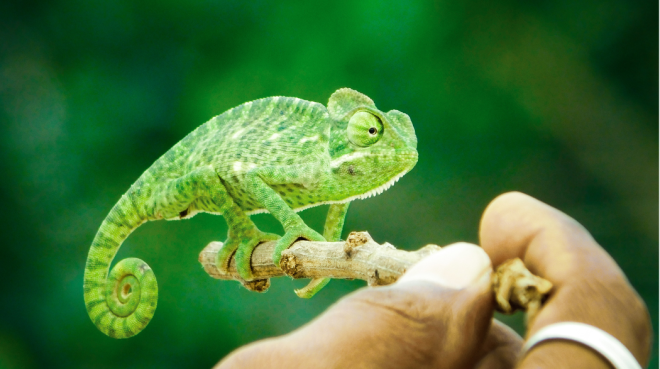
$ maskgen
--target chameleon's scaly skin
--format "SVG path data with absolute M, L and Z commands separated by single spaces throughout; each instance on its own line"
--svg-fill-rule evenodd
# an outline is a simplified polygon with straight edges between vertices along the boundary
M 229 110 L 197 128 L 156 161 L 130 188 L 108 214 L 91 245 L 84 274 L 84 298 L 90 318 L 103 333 L 116 338 L 130 337 L 141 331 L 153 316 L 157 300 L 157 286 L 154 274 L 145 262 L 133 258 L 121 260 L 108 275 L 109 266 L 121 244 L 134 229 L 148 220 L 189 218 L 198 212 L 222 214 L 228 223 L 228 237 L 218 255 L 217 267 L 226 272 L 231 256 L 235 255 L 237 268 L 242 278 L 252 280 L 250 260 L 253 250 L 260 242 L 278 240 L 273 258 L 278 266 L 282 251 L 300 238 L 320 241 L 339 240 L 349 201 L 382 193 L 417 163 L 417 141 L 411 121 L 406 114 L 393 110 L 386 113 L 377 110 L 372 100 L 356 91 L 344 87 L 332 94 L 327 108 L 318 103 L 287 97 L 272 97 L 249 102 Z M 323 236 L 308 227 L 296 213 L 304 208 L 331 203 Z M 283 226 L 285 233 L 282 237 L 261 232 L 247 215 L 269 211 Z M 309 298 L 328 282 L 319 278 L 298 294 Z

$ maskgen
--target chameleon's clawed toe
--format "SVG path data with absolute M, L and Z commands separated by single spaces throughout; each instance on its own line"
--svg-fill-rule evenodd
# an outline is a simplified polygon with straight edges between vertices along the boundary
M 282 252 L 288 248 L 299 239 L 303 239 L 313 241 L 325 242 L 326 240 L 323 236 L 304 224 L 288 229 L 283 237 L 278 240 L 273 255 L 273 261 L 276 266 L 279 266 Z
M 240 241 L 235 238 L 229 237 L 223 244 L 222 248 L 218 251 L 216 259 L 216 266 L 219 272 L 225 275 L 229 275 L 229 266 L 231 258 L 240 245 Z
M 278 235 L 257 231 L 259 232 L 248 237 L 244 237 L 241 242 L 234 256 L 236 263 L 236 268 L 238 273 L 243 280 L 248 281 L 254 280 L 254 276 L 252 272 L 251 263 L 251 259 L 253 251 L 259 244 L 270 241 L 278 240 L 280 238 Z

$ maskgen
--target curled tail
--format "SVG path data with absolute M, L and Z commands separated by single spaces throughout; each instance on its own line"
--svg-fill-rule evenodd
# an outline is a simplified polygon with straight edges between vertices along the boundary
M 109 266 L 121 245 L 131 232 L 144 222 L 145 218 L 141 217 L 129 193 L 124 195 L 108 214 L 97 233 L 90 248 L 85 268 L 83 285 L 85 305 L 91 319 L 100 331 L 113 338 L 127 338 L 135 335 L 145 328 L 153 316 L 156 308 L 158 291 L 155 275 L 149 266 L 142 260 L 135 258 L 124 259 L 117 263 L 108 276 Z

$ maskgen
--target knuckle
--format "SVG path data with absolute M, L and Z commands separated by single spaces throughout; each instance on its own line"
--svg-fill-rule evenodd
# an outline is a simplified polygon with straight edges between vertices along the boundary
M 529 200 L 533 198 L 520 192 L 513 191 L 505 193 L 498 196 L 489 203 L 484 213 L 484 218 L 487 218 L 487 215 L 493 214 L 498 215 L 514 206 L 523 203 L 529 202 Z
M 534 198 L 521 192 L 517 191 L 511 191 L 502 194 L 496 197 L 491 203 L 491 204 L 495 205 L 512 203 L 513 202 L 518 203 L 522 202 L 526 202 Z

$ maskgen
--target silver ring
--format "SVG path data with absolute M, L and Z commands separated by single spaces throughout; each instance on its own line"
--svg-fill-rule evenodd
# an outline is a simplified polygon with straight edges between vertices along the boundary
M 522 354 L 524 355 L 536 345 L 543 341 L 550 340 L 568 340 L 580 343 L 594 350 L 604 357 L 617 369 L 641 369 L 641 366 L 627 348 L 618 340 L 608 333 L 598 328 L 587 324 L 575 322 L 562 322 L 549 325 L 541 329 L 528 340 L 523 347 Z

